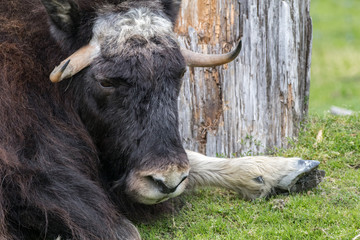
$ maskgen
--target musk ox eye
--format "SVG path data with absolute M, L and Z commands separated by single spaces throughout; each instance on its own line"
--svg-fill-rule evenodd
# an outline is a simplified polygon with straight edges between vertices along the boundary
M 125 79 L 118 77 L 114 78 L 101 78 L 97 80 L 101 88 L 109 90 L 109 89 L 126 88 L 130 88 L 132 85 L 125 80 Z
M 107 80 L 100 80 L 99 83 L 102 88 L 113 88 L 115 87 L 113 83 L 111 81 Z

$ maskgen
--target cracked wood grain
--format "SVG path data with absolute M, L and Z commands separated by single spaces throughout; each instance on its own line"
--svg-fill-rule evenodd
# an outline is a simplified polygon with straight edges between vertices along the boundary
M 183 0 L 176 28 L 179 35 L 180 44 L 189 49 L 204 53 L 225 53 L 235 46 L 238 39 L 243 37 L 243 48 L 238 58 L 231 63 L 215 68 L 189 68 L 185 76 L 179 100 L 180 130 L 184 144 L 186 148 L 214 156 L 218 153 L 229 154 L 262 153 L 273 147 L 286 147 L 288 138 L 296 137 L 299 131 L 301 121 L 307 116 L 310 78 L 310 72 L 312 37 L 312 23 L 309 14 L 310 0 Z

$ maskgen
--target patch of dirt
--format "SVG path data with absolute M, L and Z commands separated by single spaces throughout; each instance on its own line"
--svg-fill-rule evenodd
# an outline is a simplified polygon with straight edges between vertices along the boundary
M 288 199 L 274 199 L 269 203 L 272 205 L 272 209 L 274 210 L 278 210 L 283 211 L 285 207 L 287 202 L 288 202 Z

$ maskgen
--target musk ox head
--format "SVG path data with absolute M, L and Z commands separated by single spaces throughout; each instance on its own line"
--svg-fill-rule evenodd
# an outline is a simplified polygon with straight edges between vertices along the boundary
M 178 130 L 178 117 L 177 100 L 182 82 L 182 77 L 186 69 L 186 64 L 193 66 L 212 66 L 226 63 L 235 58 L 240 50 L 240 45 L 235 51 L 225 55 L 205 56 L 180 49 L 173 28 L 179 5 L 179 1 L 162 0 L 140 1 L 130 0 L 94 1 L 74 2 L 70 0 L 42 0 L 50 18 L 52 34 L 69 56 L 56 67 L 50 76 L 51 81 L 59 82 L 65 79 L 71 81 L 70 88 L 74 97 L 74 105 L 98 148 L 104 176 L 112 188 L 117 188 L 137 202 L 145 204 L 155 204 L 181 194 L 185 189 L 190 168 L 187 157 L 182 145 Z

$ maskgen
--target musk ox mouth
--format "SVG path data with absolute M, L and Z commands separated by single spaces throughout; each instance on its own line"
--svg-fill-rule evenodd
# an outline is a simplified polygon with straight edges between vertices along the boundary
M 183 193 L 187 185 L 188 181 L 187 177 L 189 173 L 189 168 L 184 169 L 180 169 L 176 166 L 171 166 L 165 170 L 149 171 L 134 171 L 129 174 L 126 183 L 126 194 L 135 200 L 136 202 L 149 205 L 159 203 L 175 197 Z
M 147 205 L 152 205 L 161 203 L 166 201 L 174 197 L 164 197 L 160 199 L 157 199 L 145 198 L 143 195 L 142 199 L 137 199 L 137 202 Z

